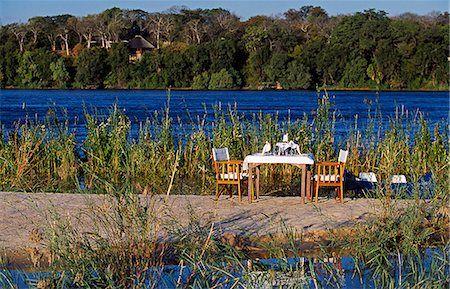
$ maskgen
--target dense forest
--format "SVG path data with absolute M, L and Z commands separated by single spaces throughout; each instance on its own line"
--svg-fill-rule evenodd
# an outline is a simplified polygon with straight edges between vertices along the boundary
M 351 15 L 329 16 L 322 7 L 304 6 L 298 9 L 291 9 L 278 16 L 256 16 L 244 21 L 225 9 L 189 9 L 185 7 L 174 7 L 163 13 L 151 13 L 139 10 L 108 9 L 98 14 L 81 17 L 62 15 L 30 18 L 27 23 L 0 26 L 0 87 L 41 88 L 182 88 L 203 89 L 264 88 L 309 89 L 325 86 L 329 88 L 424 89 L 448 89 L 449 53 L 449 12 L 429 14 L 425 16 L 407 13 L 391 18 L 384 11 L 368 10 Z M 143 54 L 139 61 L 130 61 L 130 55 L 135 52 L 127 43 L 138 34 L 155 46 Z

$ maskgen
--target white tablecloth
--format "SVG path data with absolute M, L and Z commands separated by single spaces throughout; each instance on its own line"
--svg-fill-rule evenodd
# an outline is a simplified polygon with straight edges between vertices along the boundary
M 243 169 L 247 171 L 249 163 L 264 164 L 272 164 L 270 163 L 279 164 L 298 164 L 313 165 L 315 161 L 314 156 L 311 154 L 287 155 L 276 155 L 264 154 L 257 153 L 259 154 L 254 154 L 246 156 L 243 163 Z

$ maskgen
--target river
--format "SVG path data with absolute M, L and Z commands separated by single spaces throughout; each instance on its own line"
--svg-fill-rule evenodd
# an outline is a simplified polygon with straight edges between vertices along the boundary
M 85 110 L 92 113 L 95 107 L 100 115 L 107 114 L 109 109 L 116 103 L 130 119 L 135 132 L 139 123 L 153 115 L 155 111 L 161 111 L 167 106 L 169 92 L 165 90 L 24 90 L 9 89 L 0 91 L 0 121 L 6 130 L 12 129 L 15 121 L 24 121 L 27 117 L 43 119 L 50 107 L 54 107 L 67 109 L 67 114 L 71 129 L 76 128 L 78 137 L 85 136 L 84 114 Z M 175 121 L 179 118 L 182 123 L 189 124 L 196 115 L 203 115 L 206 109 L 208 113 L 207 119 L 210 124 L 214 119 L 213 106 L 221 104 L 223 108 L 232 105 L 236 105 L 237 111 L 248 115 L 260 112 L 273 114 L 277 112 L 281 121 L 290 116 L 291 120 L 301 119 L 305 113 L 311 119 L 317 105 L 318 93 L 313 91 L 170 91 L 170 115 Z M 431 126 L 439 122 L 448 123 L 449 111 L 449 92 L 400 92 L 384 91 L 380 92 L 370 91 L 328 91 L 333 110 L 337 113 L 337 124 L 336 129 L 338 133 L 345 131 L 354 124 L 356 114 L 360 126 L 365 124 L 367 120 L 369 104 L 373 113 L 378 106 L 381 111 L 384 125 L 388 124 L 389 119 L 393 118 L 396 110 L 407 112 L 414 118 L 419 110 L 429 122 Z M 325 95 L 322 90 L 320 96 Z

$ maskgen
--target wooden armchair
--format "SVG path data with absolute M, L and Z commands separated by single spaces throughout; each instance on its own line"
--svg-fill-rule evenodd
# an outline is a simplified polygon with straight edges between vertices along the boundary
M 343 203 L 344 183 L 344 169 L 346 161 L 348 155 L 348 151 L 340 150 L 338 162 L 324 162 L 316 164 L 317 169 L 317 173 L 314 177 L 315 203 L 319 202 L 318 201 L 318 195 L 320 187 L 335 187 L 336 189 L 337 197 L 339 197 L 341 203 Z
M 243 167 L 242 169 L 243 161 L 241 160 L 230 160 L 228 150 L 227 148 L 213 148 L 212 153 L 213 159 L 212 164 L 215 171 L 216 185 L 216 197 L 217 199 L 226 187 L 229 190 L 230 198 L 232 197 L 232 186 L 235 185 L 237 186 L 238 196 L 239 201 L 243 200 L 242 199 L 241 184 L 247 179 L 247 175 L 243 173 Z M 219 185 L 223 186 L 219 192 Z

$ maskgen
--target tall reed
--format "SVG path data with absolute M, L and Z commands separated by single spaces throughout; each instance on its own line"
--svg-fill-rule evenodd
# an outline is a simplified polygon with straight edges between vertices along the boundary
M 53 216 L 54 221 L 50 223 L 47 234 L 51 253 L 54 257 L 50 270 L 55 273 L 42 283 L 48 286 L 44 288 L 82 288 L 93 287 L 110 288 L 152 288 L 146 284 L 155 284 L 160 277 L 157 271 L 151 271 L 156 266 L 161 265 L 164 249 L 158 241 L 161 226 L 160 217 L 161 211 L 152 198 L 141 201 L 142 200 L 129 190 L 119 192 L 113 196 L 106 196 L 103 204 L 93 206 L 87 211 L 72 219 L 57 215 Z M 78 227 L 74 224 L 83 224 Z M 64 274 L 58 274 L 61 270 Z
M 50 109 L 48 119 L 41 121 L 28 119 L 22 123 L 17 123 L 15 129 L 9 132 L 7 138 L 2 138 L 0 147 L 1 177 L 1 189 L 73 191 L 78 189 L 77 180 L 80 175 L 85 190 L 89 192 L 111 192 L 118 185 L 131 183 L 135 192 L 153 193 L 165 193 L 164 184 L 172 178 L 174 192 L 185 193 L 210 194 L 214 191 L 214 177 L 211 165 L 211 147 L 228 147 L 232 158 L 243 159 L 246 155 L 260 151 L 267 140 L 274 147 L 281 139 L 283 134 L 288 133 L 290 139 L 298 143 L 302 152 L 314 154 L 316 161 L 335 160 L 339 149 L 349 149 L 350 153 L 346 169 L 356 175 L 362 171 L 374 171 L 379 180 L 388 182 L 393 174 L 405 174 L 408 180 L 417 181 L 426 173 L 431 172 L 434 180 L 438 186 L 448 186 L 449 158 L 448 134 L 441 124 L 436 124 L 432 132 L 427 121 L 420 112 L 409 112 L 399 108 L 393 115 L 386 116 L 368 100 L 367 123 L 360 123 L 359 117 L 355 116 L 354 123 L 345 134 L 336 135 L 336 124 L 340 122 L 338 110 L 331 102 L 332 97 L 326 91 L 317 93 L 318 105 L 313 115 L 289 116 L 285 119 L 279 119 L 278 113 L 268 114 L 263 112 L 247 114 L 238 111 L 237 103 L 228 105 L 216 104 L 210 112 L 206 106 L 202 115 L 191 117 L 191 123 L 182 123 L 181 118 L 173 119 L 170 115 L 170 96 L 165 108 L 150 115 L 146 121 L 140 124 L 137 133 L 131 134 L 131 121 L 116 103 L 105 116 L 94 110 L 84 113 L 87 136 L 81 147 L 83 154 L 77 154 L 74 132 L 69 132 L 67 120 L 56 123 L 58 119 Z M 298 186 L 300 170 L 288 166 L 262 166 L 261 174 L 265 180 L 262 189 L 263 193 L 284 192 L 292 195 Z
M 4 136 L 4 127 L 1 127 L 2 133 L 0 148 L 0 171 L 2 180 L 0 184 L 1 189 L 23 190 L 30 191 L 42 190 L 51 191 L 58 191 L 62 190 L 73 191 L 77 189 L 78 185 L 79 162 L 76 150 L 75 132 L 69 131 L 69 125 L 67 116 L 63 111 L 63 115 L 57 115 L 56 109 L 50 109 L 46 117 L 43 121 L 29 118 L 22 122 L 16 122 L 13 130 L 9 131 L 6 140 Z
M 353 234 L 348 235 L 343 243 L 336 246 L 341 246 L 352 255 L 355 261 L 355 272 L 363 280 L 369 280 L 375 283 L 376 288 L 444 288 L 450 284 L 449 270 L 450 266 L 449 260 L 445 257 L 448 252 L 449 244 L 448 231 L 449 215 L 439 213 L 442 203 L 434 202 L 422 202 L 406 205 L 400 201 L 384 202 L 384 192 L 378 192 L 382 204 L 380 212 L 366 222 L 358 224 L 353 230 Z

